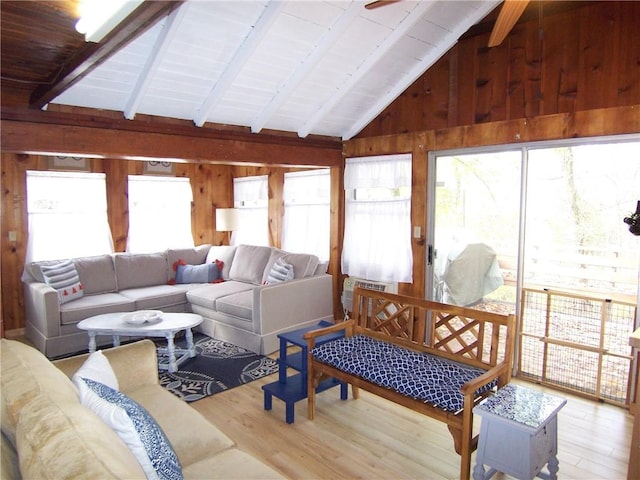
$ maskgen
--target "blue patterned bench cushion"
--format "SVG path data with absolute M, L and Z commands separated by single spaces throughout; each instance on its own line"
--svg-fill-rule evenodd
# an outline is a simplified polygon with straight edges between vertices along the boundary
M 456 412 L 462 409 L 464 400 L 460 390 L 463 384 L 483 374 L 484 370 L 472 367 L 425 353 L 417 352 L 363 335 L 354 335 L 317 346 L 311 351 L 314 358 L 347 373 L 358 376 L 372 383 L 392 389 L 406 396 L 423 401 L 450 412 Z M 497 379 L 479 390 L 477 394 L 484 393 L 497 385 Z

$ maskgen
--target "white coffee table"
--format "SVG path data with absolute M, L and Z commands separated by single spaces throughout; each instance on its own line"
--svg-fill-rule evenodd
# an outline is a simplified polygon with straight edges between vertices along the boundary
M 203 320 L 200 315 L 188 313 L 163 313 L 161 321 L 156 323 L 136 325 L 125 322 L 122 317 L 132 312 L 121 312 L 97 315 L 78 322 L 78 328 L 87 331 L 89 338 L 89 352 L 93 353 L 96 349 L 96 335 L 112 335 L 114 347 L 120 345 L 120 336 L 145 337 L 163 337 L 167 339 L 167 348 L 158 348 L 158 353 L 166 353 L 169 359 L 168 363 L 159 363 L 159 369 L 171 372 L 177 371 L 179 365 L 188 358 L 194 358 L 196 354 L 193 338 L 192 328 L 200 324 Z M 187 342 L 187 348 L 176 348 L 174 341 L 175 334 L 184 329 Z M 177 359 L 176 354 L 180 355 Z

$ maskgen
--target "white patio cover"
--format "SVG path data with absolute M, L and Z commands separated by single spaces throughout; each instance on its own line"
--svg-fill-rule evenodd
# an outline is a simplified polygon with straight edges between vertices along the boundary
M 472 305 L 481 301 L 483 297 L 503 285 L 503 278 L 497 260 L 496 252 L 489 246 L 483 243 L 473 243 L 471 244 L 459 244 L 452 247 L 448 254 L 440 271 L 436 273 L 436 284 L 437 300 L 445 303 L 463 306 Z

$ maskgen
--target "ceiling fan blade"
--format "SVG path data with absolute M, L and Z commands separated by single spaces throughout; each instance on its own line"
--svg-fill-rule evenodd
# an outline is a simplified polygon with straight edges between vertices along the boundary
M 528 0 L 504 0 L 501 10 L 496 21 L 488 43 L 489 47 L 500 45 L 504 39 L 509 33 L 518 20 L 530 1 Z
M 370 10 L 373 9 L 381 7 L 387 5 L 399 2 L 400 0 L 376 0 L 365 5 L 365 8 Z

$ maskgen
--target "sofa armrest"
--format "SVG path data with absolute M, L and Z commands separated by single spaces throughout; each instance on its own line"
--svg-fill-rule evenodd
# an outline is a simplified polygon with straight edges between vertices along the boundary
M 314 320 L 333 320 L 333 279 L 331 275 L 322 274 L 261 287 L 254 289 L 253 312 L 254 326 L 262 335 L 279 331 L 298 324 Z
M 137 388 L 143 385 L 159 384 L 157 361 L 156 345 L 149 339 L 139 341 L 113 348 L 101 350 L 107 358 L 116 375 L 121 391 L 126 392 Z M 70 379 L 90 355 L 84 354 L 54 361 L 54 365 L 64 372 Z
M 29 322 L 46 337 L 54 337 L 60 335 L 60 314 L 58 294 L 56 290 L 44 283 L 32 281 L 24 281 L 23 284 L 26 319 Z

